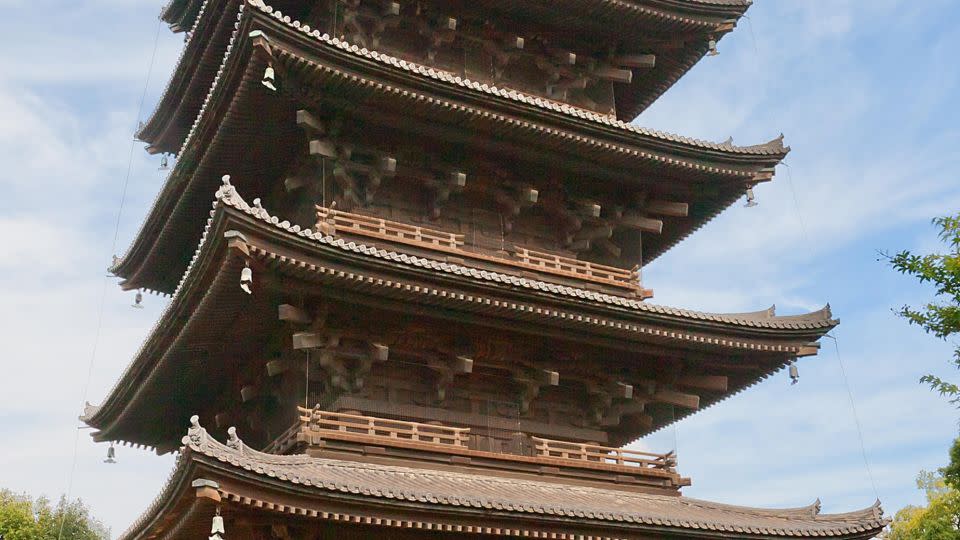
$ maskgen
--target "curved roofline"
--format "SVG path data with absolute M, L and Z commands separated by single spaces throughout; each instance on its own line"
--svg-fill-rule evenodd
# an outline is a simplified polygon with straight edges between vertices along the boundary
M 567 145 L 583 146 L 593 141 L 592 147 L 605 155 L 620 156 L 619 161 L 634 157 L 650 161 L 653 167 L 663 166 L 694 171 L 698 174 L 743 175 L 745 182 L 753 181 L 758 169 L 767 172 L 766 166 L 780 161 L 789 149 L 782 145 L 782 138 L 774 139 L 772 143 L 751 147 L 734 147 L 728 142 L 718 144 L 699 141 L 638 128 L 620 129 L 616 120 L 592 121 L 560 112 L 551 113 L 555 120 L 564 123 L 572 120 L 577 125 L 555 128 L 543 123 L 534 123 L 482 109 L 464 109 L 499 122 L 504 122 L 519 129 L 558 137 Z M 201 133 L 209 134 L 217 130 L 212 118 L 226 107 L 229 93 L 220 90 L 230 81 L 231 88 L 245 74 L 240 69 L 227 69 L 232 62 L 246 61 L 249 71 L 252 42 L 249 29 L 256 27 L 244 13 L 260 13 L 269 18 L 271 25 L 302 40 L 323 40 L 303 25 L 297 27 L 296 21 L 285 21 L 283 15 L 275 11 L 267 13 L 268 8 L 243 10 L 247 3 L 242 3 L 237 16 L 239 21 L 210 90 L 179 151 L 180 156 L 169 178 L 180 178 L 175 184 L 168 180 L 157 197 L 127 253 L 113 271 L 124 277 L 136 276 L 138 269 L 130 265 L 152 251 L 165 227 L 165 212 L 178 203 L 171 198 L 179 196 L 179 186 L 184 185 L 183 174 L 190 176 L 198 160 L 186 158 L 188 149 L 206 154 L 204 149 L 193 149 L 196 138 Z M 648 253 L 644 263 L 650 262 L 708 221 L 740 196 L 740 192 L 731 194 L 698 223 L 677 231 L 678 235 L 665 243 L 655 252 Z M 350 58 L 357 62 L 375 62 L 354 47 L 328 37 L 327 51 Z M 407 73 L 400 65 L 415 66 L 386 56 L 376 55 L 381 59 L 376 61 L 386 72 Z M 500 90 L 508 96 L 498 98 L 506 104 L 517 103 L 522 107 L 551 106 L 548 102 L 540 100 L 540 105 L 530 105 L 511 98 L 509 92 Z M 704 164 L 703 157 L 712 155 L 730 163 L 737 169 L 721 169 L 722 164 L 708 161 Z M 467 90 L 473 93 L 490 92 L 492 88 L 472 83 Z M 408 76 L 421 81 L 434 81 L 429 77 L 409 72 Z M 148 288 L 156 287 L 156 283 L 136 283 L 135 279 L 131 286 Z M 579 135 L 585 125 L 595 131 L 585 136 Z M 603 142 L 618 137 L 625 145 Z M 460 99 L 463 90 L 446 90 Z M 739 148 L 750 148 L 754 154 L 744 154 Z M 278 45 L 276 54 L 288 54 Z M 458 84 L 442 82 L 448 88 Z M 427 70 L 436 76 L 437 70 Z
M 784 144 L 783 133 L 765 143 L 747 146 L 737 146 L 728 141 L 716 143 L 694 138 L 681 136 L 658 130 L 645 128 L 585 109 L 542 97 L 526 94 L 514 89 L 470 80 L 446 71 L 400 59 L 391 55 L 355 45 L 331 36 L 290 17 L 259 0 L 246 0 L 250 6 L 273 18 L 275 22 L 292 31 L 311 38 L 315 41 L 366 60 L 453 86 L 520 103 L 543 110 L 586 121 L 598 126 L 639 136 L 638 141 L 646 139 L 650 142 L 659 141 L 685 146 L 692 149 L 713 151 L 720 155 L 738 155 L 777 158 L 777 162 L 784 158 L 791 149 Z M 269 41 L 269 34 L 262 34 Z
M 437 79 L 449 83 L 454 82 L 462 87 L 483 90 L 491 95 L 510 98 L 527 105 L 557 112 L 623 130 L 675 142 L 681 142 L 695 147 L 726 153 L 777 155 L 789 151 L 776 139 L 764 144 L 743 147 L 709 142 L 638 127 L 609 116 L 537 96 L 527 95 L 508 88 L 501 89 L 495 85 L 478 83 L 438 70 L 415 63 L 398 60 L 388 55 L 362 49 L 367 58 L 383 58 L 406 70 L 427 76 L 438 75 Z M 179 81 L 180 86 L 187 83 L 178 74 L 184 70 L 183 60 L 194 55 L 191 51 L 196 39 L 192 35 L 181 55 L 181 59 L 157 107 L 141 132 L 142 138 L 152 143 L 161 127 L 155 124 L 160 120 L 158 114 L 167 102 L 173 103 L 175 98 L 170 92 L 172 83 Z M 241 6 L 248 5 L 269 14 L 278 14 L 277 19 L 284 24 L 299 29 L 310 28 L 299 21 L 280 15 L 280 11 L 260 0 L 241 0 Z M 357 47 L 320 33 L 315 30 L 310 34 L 334 46 L 357 53 Z M 208 0 L 200 8 L 201 16 L 207 8 Z M 624 3 L 620 0 L 603 0 L 609 3 Z M 197 19 L 194 24 L 194 30 L 198 28 L 201 21 Z M 222 21 L 230 19 L 221 14 Z M 636 114 L 628 114 L 631 119 Z M 657 95 L 665 91 L 666 86 Z
M 377 464 L 298 455 L 272 455 L 249 448 L 231 429 L 226 445 L 213 438 L 194 415 L 191 426 L 182 440 L 182 452 L 162 493 L 122 536 L 120 540 L 134 540 L 150 530 L 150 524 L 159 523 L 164 510 L 174 506 L 192 472 L 200 469 L 213 474 L 212 478 L 231 478 L 242 482 L 224 491 L 214 479 L 199 479 L 192 486 L 213 488 L 224 501 L 237 501 L 246 485 L 255 485 L 266 498 L 272 490 L 308 498 L 288 501 L 280 511 L 304 515 L 296 506 L 309 501 L 314 504 L 331 497 L 368 506 L 371 498 L 379 508 L 405 508 L 411 504 L 442 508 L 465 517 L 480 512 L 492 519 L 514 519 L 515 527 L 502 533 L 480 530 L 472 532 L 498 534 L 520 532 L 522 536 L 542 527 L 562 523 L 569 528 L 573 518 L 577 527 L 597 527 L 617 537 L 627 531 L 660 534 L 693 534 L 709 537 L 819 537 L 858 539 L 872 537 L 887 524 L 878 502 L 864 509 L 841 514 L 820 514 L 818 501 L 806 508 L 768 509 L 731 505 L 684 497 L 638 493 L 614 485 L 603 487 L 570 486 L 542 481 L 396 465 Z M 417 522 L 421 528 L 447 530 L 434 520 L 428 528 L 425 522 Z M 315 512 L 308 514 L 322 519 L 334 516 Z M 412 526 L 403 521 L 396 526 Z M 517 520 L 535 520 L 528 524 Z M 433 512 L 428 519 L 438 519 Z
M 577 322 L 598 331 L 602 329 L 633 336 L 635 341 L 654 339 L 677 339 L 702 346 L 746 350 L 767 350 L 750 343 L 750 339 L 791 338 L 805 344 L 818 338 L 838 324 L 834 319 L 809 317 L 805 319 L 771 317 L 764 319 L 734 317 L 659 306 L 632 299 L 502 273 L 480 270 L 333 238 L 283 221 L 259 206 L 249 206 L 228 181 L 215 193 L 215 201 L 199 244 L 169 303 L 141 347 L 108 394 L 102 406 L 89 408 L 82 421 L 101 429 L 107 429 L 103 421 L 131 398 L 130 392 L 140 392 L 177 339 L 184 334 L 191 318 L 202 310 L 198 307 L 207 301 L 208 295 L 186 289 L 206 279 L 196 269 L 218 267 L 210 251 L 213 240 L 219 249 L 226 249 L 221 238 L 211 233 L 223 233 L 227 225 L 227 210 L 242 214 L 279 234 L 278 238 L 311 244 L 317 247 L 342 253 L 344 257 L 362 259 L 368 264 L 399 264 L 409 267 L 410 271 L 427 272 L 432 276 L 443 273 L 450 278 L 470 282 L 516 295 L 522 289 L 539 297 L 563 304 L 575 303 L 577 310 L 528 308 L 525 301 L 516 299 L 499 303 L 514 314 L 510 317 L 533 316 L 541 324 L 555 325 L 559 321 Z M 583 311 L 584 307 L 629 319 L 612 323 Z M 782 344 L 767 351 L 798 355 L 801 348 Z M 456 295 L 431 293 L 425 288 L 424 293 L 453 300 Z M 216 269 L 212 283 L 218 283 L 223 274 Z M 185 314 L 189 314 L 187 323 L 177 322 Z M 364 279 L 361 273 L 351 273 L 355 279 Z M 815 313 L 822 317 L 830 314 L 821 310 Z M 667 326 L 663 331 L 654 328 L 657 324 Z M 299 265 L 295 258 L 287 255 L 286 259 Z

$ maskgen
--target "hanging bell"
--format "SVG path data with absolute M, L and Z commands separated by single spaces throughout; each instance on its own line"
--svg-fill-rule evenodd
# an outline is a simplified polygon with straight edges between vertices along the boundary
M 747 188 L 746 195 L 746 203 L 744 206 L 747 208 L 758 206 L 754 192 L 752 186 Z
M 277 92 L 276 82 L 275 71 L 272 65 L 268 65 L 265 69 L 263 77 L 261 82 L 263 86 L 264 86 L 272 91 Z
M 791 385 L 796 385 L 799 381 L 799 373 L 797 365 L 795 363 L 791 363 L 789 367 L 789 376 L 791 379 Z
M 138 290 L 135 296 L 134 303 L 131 307 L 138 309 L 143 309 L 142 300 L 143 302 L 143 296 L 142 291 Z
M 212 520 L 211 533 L 209 540 L 223 540 L 223 535 L 225 535 L 225 530 L 223 517 L 222 517 L 220 512 L 220 508 L 218 507 L 215 515 Z
M 249 266 L 245 266 L 241 272 L 240 282 L 240 286 L 242 290 L 248 294 L 252 294 L 253 273 Z
M 715 56 L 719 55 L 717 48 L 717 42 L 715 38 L 711 37 L 708 43 L 708 49 L 707 56 Z
M 163 171 L 168 171 L 169 169 L 169 160 L 167 156 L 163 155 L 161 158 L 160 166 L 158 170 Z
M 113 442 L 111 442 L 107 450 L 107 456 L 103 463 L 113 464 L 117 463 L 116 459 L 116 453 L 115 448 Z

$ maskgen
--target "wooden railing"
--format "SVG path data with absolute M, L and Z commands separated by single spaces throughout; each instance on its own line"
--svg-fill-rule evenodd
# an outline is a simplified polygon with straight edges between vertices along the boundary
M 394 439 L 462 447 L 466 447 L 469 439 L 470 428 L 458 428 L 413 422 L 385 419 L 381 418 L 298 407 L 301 423 L 312 431 L 326 430 L 390 438 Z
M 345 212 L 317 206 L 318 222 L 318 228 L 322 230 L 324 224 L 332 225 L 337 232 L 349 232 L 396 242 L 431 248 L 459 249 L 464 243 L 464 235 L 455 234 L 401 223 L 378 218 Z
M 532 437 L 537 456 L 548 457 L 602 463 L 634 467 L 645 469 L 657 469 L 672 471 L 676 465 L 676 459 L 674 453 L 659 454 L 607 447 L 591 444 L 560 441 Z
M 317 229 L 327 234 L 345 233 L 361 235 L 379 239 L 453 254 L 462 257 L 521 268 L 527 270 L 588 281 L 631 290 L 643 298 L 651 297 L 653 292 L 642 288 L 638 266 L 629 270 L 517 247 L 513 258 L 493 256 L 464 249 L 464 235 L 450 233 L 317 206 L 318 221 Z
M 633 271 L 551 254 L 522 248 L 516 248 L 516 254 L 519 261 L 532 266 L 541 271 L 560 274 L 583 279 L 596 279 L 612 281 L 626 285 L 632 285 L 639 286 L 639 278 L 636 270 Z

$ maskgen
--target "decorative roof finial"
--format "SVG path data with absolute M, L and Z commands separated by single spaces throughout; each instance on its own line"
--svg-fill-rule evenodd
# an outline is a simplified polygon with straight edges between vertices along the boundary
M 193 415 L 190 419 L 191 426 L 188 430 L 187 435 L 182 438 L 181 442 L 186 445 L 188 444 L 199 445 L 203 444 L 205 442 L 207 435 L 206 431 L 200 424 L 198 415 Z
M 237 435 L 236 427 L 232 426 L 227 430 L 228 438 L 226 445 L 229 447 L 241 453 L 245 445 L 242 441 Z

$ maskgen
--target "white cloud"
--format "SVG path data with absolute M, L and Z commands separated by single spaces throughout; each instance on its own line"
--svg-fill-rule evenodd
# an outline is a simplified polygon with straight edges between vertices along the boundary
M 927 294 L 872 261 L 874 247 L 929 246 L 929 217 L 960 207 L 954 172 L 958 167 L 957 72 L 935 67 L 952 65 L 957 28 L 934 31 L 927 27 L 950 2 L 808 0 L 758 3 L 738 31 L 721 43 L 721 56 L 706 60 L 640 119 L 642 124 L 720 141 L 732 133 L 741 145 L 767 140 L 783 130 L 795 150 L 787 160 L 807 235 L 801 229 L 786 168 L 781 168 L 775 181 L 758 189 L 761 205 L 749 211 L 736 207 L 653 264 L 644 275 L 663 303 L 719 311 L 747 311 L 777 303 L 781 312 L 812 311 L 831 298 L 845 323 L 837 330 L 879 491 L 890 509 L 918 500 L 911 481 L 918 468 L 936 468 L 945 458 L 945 444 L 955 432 L 955 411 L 914 383 L 923 372 L 946 372 L 947 347 L 893 318 L 887 309 Z M 160 5 L 151 0 L 103 0 L 73 4 L 0 0 L 7 13 L 2 27 L 8 42 L 32 45 L 0 51 L 0 161 L 3 165 L 0 233 L 6 255 L 0 264 L 0 327 L 7 331 L 0 382 L 0 439 L 19 442 L 0 449 L 3 486 L 55 496 L 66 489 L 80 405 L 120 191 L 127 166 L 130 139 Z M 873 502 L 846 396 L 829 341 L 820 357 L 801 362 L 801 384 L 790 388 L 781 375 L 683 422 L 677 428 L 681 471 L 695 479 L 687 494 L 736 503 L 799 506 L 821 495 L 827 510 L 844 511 Z M 140 514 L 158 491 L 172 460 L 121 448 L 118 466 L 102 465 L 104 445 L 93 445 L 83 430 L 74 489 L 118 534 Z M 135 353 L 165 302 L 148 297 L 146 310 L 129 310 L 130 296 L 110 285 L 107 289 L 104 323 L 88 396 L 99 402 Z M 136 148 L 118 249 L 124 249 L 160 185 L 153 161 Z M 177 55 L 181 39 L 164 31 L 148 97 L 157 97 Z M 657 452 L 674 445 L 672 428 L 639 443 Z M 922 54 L 900 44 L 928 35 Z

